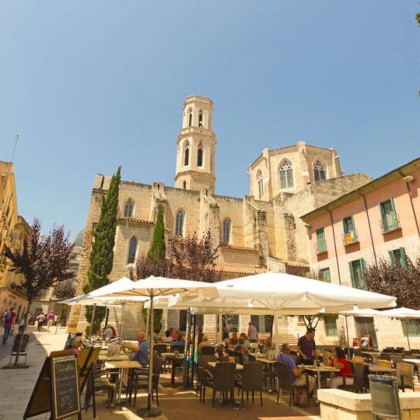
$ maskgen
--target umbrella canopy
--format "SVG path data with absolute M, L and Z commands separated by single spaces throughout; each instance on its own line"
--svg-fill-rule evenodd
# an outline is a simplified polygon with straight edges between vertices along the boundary
M 177 298 L 170 303 L 169 307 L 189 307 L 217 309 L 222 312 L 227 309 L 231 311 L 246 312 L 256 314 L 282 314 L 295 315 L 316 314 L 322 310 L 326 313 L 334 313 L 347 310 L 352 310 L 355 305 L 362 309 L 380 307 L 378 308 L 393 307 L 397 304 L 394 297 L 358 289 L 282 273 L 268 272 L 254 275 L 215 283 L 219 296 L 215 298 L 205 299 L 197 299 L 186 296 Z
M 124 290 L 120 290 L 108 294 L 107 297 L 117 298 L 118 297 L 136 297 L 140 296 L 150 299 L 150 320 L 149 324 L 150 332 L 149 382 L 148 405 L 138 410 L 139 417 L 150 417 L 160 415 L 160 410 L 156 408 L 151 408 L 152 385 L 153 359 L 152 351 L 153 347 L 153 305 L 155 297 L 164 296 L 170 296 L 176 294 L 187 294 L 195 298 L 199 299 L 207 297 L 212 298 L 217 297 L 218 294 L 214 284 L 195 281 L 150 276 L 150 277 L 135 282 Z
M 420 310 L 416 310 L 408 308 L 402 307 L 398 308 L 396 308 L 388 310 L 382 311 L 381 310 L 380 315 L 385 316 L 392 317 L 400 319 L 419 319 L 420 317 Z
M 380 315 L 384 312 L 373 309 L 354 309 L 352 310 L 339 312 L 338 314 L 346 316 L 363 317 L 382 316 Z

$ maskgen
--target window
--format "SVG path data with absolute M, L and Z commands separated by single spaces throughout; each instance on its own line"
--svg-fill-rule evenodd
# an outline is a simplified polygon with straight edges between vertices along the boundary
M 366 267 L 364 259 L 362 258 L 363 259 L 356 260 L 349 262 L 350 275 L 351 275 L 352 286 L 356 288 L 362 289 L 366 288 L 363 280 L 363 276 L 366 271 Z
M 223 243 L 229 243 L 230 241 L 230 236 L 231 222 L 229 219 L 225 219 L 223 222 Z
M 189 164 L 189 142 L 187 141 L 185 145 L 184 152 L 184 166 L 190 165 Z
M 324 180 L 326 179 L 326 173 L 323 164 L 318 160 L 314 163 L 313 167 L 314 171 L 314 177 L 315 181 Z
M 124 217 L 131 217 L 133 214 L 134 204 L 132 200 L 128 200 L 125 204 L 124 209 Z
M 279 169 L 280 185 L 280 189 L 293 188 L 294 186 L 293 171 L 293 167 L 290 161 L 286 160 L 284 160 Z
M 192 113 L 190 110 L 188 118 L 188 126 L 191 127 L 192 125 Z
M 183 234 L 184 215 L 184 212 L 182 211 L 178 211 L 176 215 L 176 220 L 175 235 L 180 236 L 184 235 Z
M 273 317 L 270 315 L 251 315 L 251 320 L 259 333 L 270 333 L 272 330 Z
M 396 266 L 398 265 L 405 268 L 406 266 L 406 257 L 405 250 L 402 246 L 401 248 L 389 251 L 390 258 L 392 266 Z
M 343 220 L 344 242 L 343 240 L 344 246 L 353 243 L 358 242 L 358 241 L 355 229 L 354 221 L 352 216 L 345 218 Z
M 334 316 L 326 316 L 324 320 L 325 322 L 326 337 L 334 337 L 338 336 L 338 333 L 336 319 Z
M 328 268 L 323 268 L 319 270 L 319 278 L 323 281 L 327 282 L 331 282 L 330 269 Z
M 318 253 L 322 253 L 327 251 L 324 228 L 323 228 L 316 230 L 317 242 L 317 251 Z
M 203 165 L 203 148 L 201 142 L 198 147 L 197 156 L 197 165 L 198 167 L 202 167 Z
M 263 178 L 262 174 L 260 170 L 258 170 L 257 175 L 257 179 L 258 197 L 260 199 L 262 199 L 264 193 Z
M 420 320 L 414 319 L 410 320 L 406 320 L 403 322 L 403 326 L 405 323 L 405 334 L 410 337 L 420 337 Z
M 187 325 L 187 310 L 180 310 L 179 313 L 179 331 L 186 331 Z
M 203 114 L 201 110 L 199 113 L 199 127 L 203 127 L 204 126 L 203 123 Z
M 187 182 L 185 181 L 183 181 L 183 189 L 186 189 L 187 187 Z
M 130 240 L 129 245 L 128 256 L 127 263 L 130 264 L 134 263 L 136 254 L 138 240 L 134 237 L 133 236 Z
M 381 203 L 380 204 L 382 228 L 382 232 L 387 232 L 392 231 L 399 228 L 399 224 L 397 215 L 395 211 L 393 200 L 392 199 Z

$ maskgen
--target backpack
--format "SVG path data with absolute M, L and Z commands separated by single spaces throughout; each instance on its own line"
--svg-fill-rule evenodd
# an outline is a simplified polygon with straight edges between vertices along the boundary
M 308 406 L 308 397 L 309 399 L 308 393 L 306 389 L 297 389 L 295 394 L 294 403 L 295 405 L 299 406 L 304 407 Z
M 4 316 L 5 320 L 9 321 L 10 320 L 12 319 L 12 316 L 10 311 L 6 311 L 5 315 Z

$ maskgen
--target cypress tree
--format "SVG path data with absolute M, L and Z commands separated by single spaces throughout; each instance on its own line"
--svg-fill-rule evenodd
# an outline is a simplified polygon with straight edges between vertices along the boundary
M 159 204 L 156 224 L 154 230 L 152 243 L 150 249 L 148 253 L 148 257 L 152 260 L 159 261 L 164 261 L 166 257 L 166 248 L 164 232 L 164 210 L 162 205 Z
M 111 273 L 113 265 L 113 250 L 115 242 L 115 237 L 117 218 L 118 201 L 121 167 L 119 167 L 117 171 L 112 177 L 109 189 L 102 201 L 101 211 L 99 219 L 93 233 L 92 248 L 89 260 L 88 280 L 83 289 L 86 294 L 98 288 L 110 283 L 108 276 Z M 94 322 L 93 331 L 97 331 L 101 322 L 105 315 L 105 308 L 101 307 L 96 309 Z M 92 307 L 86 307 L 86 318 L 90 323 L 92 312 Z

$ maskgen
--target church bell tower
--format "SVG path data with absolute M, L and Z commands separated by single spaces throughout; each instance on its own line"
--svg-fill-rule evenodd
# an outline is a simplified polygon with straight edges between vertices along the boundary
M 178 136 L 177 145 L 177 159 L 176 164 L 175 187 L 177 188 L 200 191 L 205 188 L 212 195 L 215 189 L 215 157 L 216 137 L 212 130 L 212 123 L 213 103 L 210 98 L 196 95 L 191 95 L 186 98 L 183 108 L 183 119 L 182 128 Z

